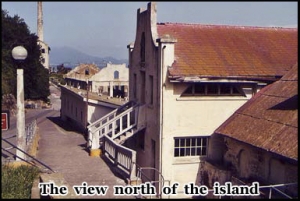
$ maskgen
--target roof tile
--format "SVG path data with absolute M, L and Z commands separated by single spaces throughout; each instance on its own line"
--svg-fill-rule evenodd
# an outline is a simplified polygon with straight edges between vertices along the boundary
M 297 62 L 298 52 L 298 35 L 297 28 L 282 28 L 260 27 L 233 26 L 219 25 L 184 24 L 179 23 L 161 23 L 157 24 L 159 37 L 168 34 L 177 39 L 175 46 L 175 51 L 176 65 L 173 65 L 169 72 L 171 76 L 185 76 L 189 75 L 200 76 L 218 76 L 222 75 L 227 76 L 272 76 L 282 76 L 291 66 Z M 196 71 L 181 71 L 181 69 L 189 70 L 196 69 Z M 219 67 L 217 71 L 215 69 Z
M 298 64 L 295 64 L 292 69 L 288 72 L 278 81 L 265 87 L 260 91 L 240 108 L 215 131 L 215 133 L 227 136 L 263 149 L 294 159 L 298 160 L 298 75 Z

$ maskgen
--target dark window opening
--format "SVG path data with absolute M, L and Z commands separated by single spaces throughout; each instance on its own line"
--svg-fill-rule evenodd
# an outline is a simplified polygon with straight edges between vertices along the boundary
M 114 71 L 114 79 L 119 79 L 119 71 Z
M 239 85 L 235 84 L 227 83 L 194 83 L 187 87 L 187 89 L 183 92 L 182 96 L 245 96 L 245 95 L 242 89 Z
M 140 52 L 141 62 L 145 62 L 145 33 L 143 32 L 142 34 L 140 46 Z
M 174 139 L 174 157 L 197 156 L 206 156 L 207 154 L 208 141 L 208 137 L 178 137 Z

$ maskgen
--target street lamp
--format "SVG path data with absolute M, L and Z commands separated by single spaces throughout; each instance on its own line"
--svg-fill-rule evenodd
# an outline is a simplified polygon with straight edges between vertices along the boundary
M 88 117 L 89 119 L 88 112 L 88 107 L 89 93 L 89 79 L 86 79 L 87 86 L 86 101 L 86 128 L 89 124 L 89 120 Z
M 23 69 L 19 68 L 19 64 L 27 58 L 27 50 L 22 46 L 17 46 L 13 48 L 12 53 L 12 57 L 18 62 L 17 77 L 17 128 L 17 145 L 18 149 L 16 151 L 16 160 L 20 160 L 25 159 L 25 154 L 21 151 L 25 151 L 25 121 L 24 100 L 24 86 L 23 73 Z

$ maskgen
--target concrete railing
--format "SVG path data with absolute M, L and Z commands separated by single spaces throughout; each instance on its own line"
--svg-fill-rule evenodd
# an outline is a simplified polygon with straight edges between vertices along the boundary
M 130 179 L 131 180 L 135 178 L 136 176 L 136 152 L 123 146 L 118 144 L 115 142 L 109 137 L 105 135 L 103 139 L 104 139 L 104 143 L 102 149 L 108 158 L 113 164 L 116 168 L 116 170 L 122 170 L 121 174 L 125 175 L 125 177 Z

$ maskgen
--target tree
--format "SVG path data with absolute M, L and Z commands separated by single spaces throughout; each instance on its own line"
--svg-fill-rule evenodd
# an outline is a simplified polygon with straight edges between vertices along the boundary
M 24 20 L 17 15 L 11 17 L 6 10 L 2 10 L 2 69 L 1 68 L 2 74 L 1 81 L 2 95 L 7 94 L 12 94 L 16 95 L 16 87 L 17 83 L 16 78 L 17 77 L 16 72 L 18 65 L 11 55 L 12 49 L 16 46 L 21 45 L 25 47 L 28 53 L 27 58 L 22 62 L 21 66 L 24 70 L 24 99 L 40 99 L 46 101 L 50 94 L 49 85 L 49 71 L 42 66 L 41 61 L 41 47 L 37 44 L 38 39 L 37 35 L 30 32 L 28 27 Z

